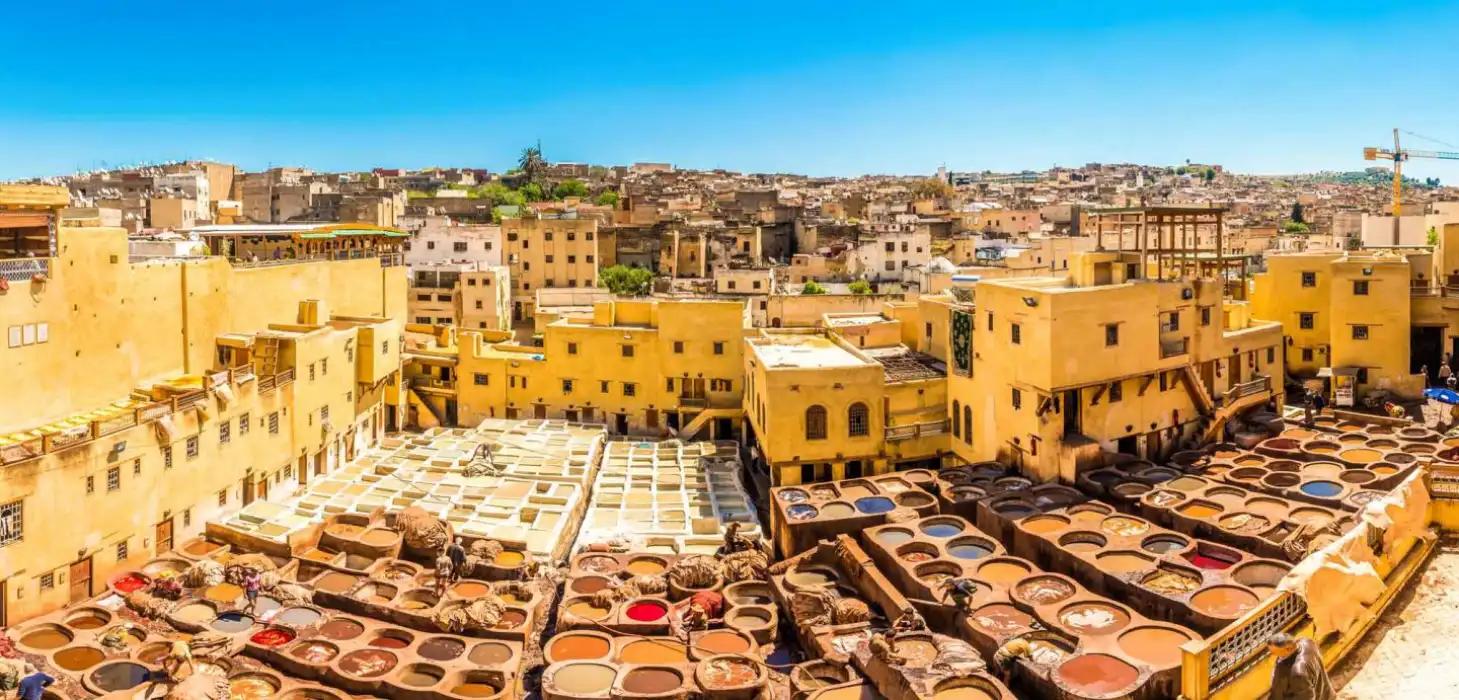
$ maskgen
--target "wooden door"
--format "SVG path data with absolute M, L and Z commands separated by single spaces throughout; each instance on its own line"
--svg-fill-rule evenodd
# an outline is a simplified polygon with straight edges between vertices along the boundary
M 267 475 L 263 475 L 256 483 L 255 500 L 268 500 L 269 480 Z
M 82 602 L 92 597 L 92 560 L 90 556 L 74 563 L 70 567 L 70 602 L 74 604 Z
M 159 556 L 173 549 L 173 520 L 169 518 L 156 524 L 154 540 L 155 544 L 155 555 Z
M 254 478 L 253 474 L 247 474 L 243 480 L 242 485 L 242 489 L 243 506 L 245 507 L 252 503 L 254 499 Z

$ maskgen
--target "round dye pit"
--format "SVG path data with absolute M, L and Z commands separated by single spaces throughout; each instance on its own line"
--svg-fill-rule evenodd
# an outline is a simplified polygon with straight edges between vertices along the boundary
M 292 626 L 297 628 L 310 626 L 319 622 L 323 616 L 321 612 L 312 608 L 302 607 L 290 607 L 282 610 L 273 617 L 274 621 Z
M 458 597 L 467 598 L 476 598 L 484 596 L 491 591 L 490 586 L 485 583 L 476 581 L 463 581 L 457 583 L 451 588 L 451 592 Z
M 1298 524 L 1319 527 L 1323 526 L 1331 522 L 1334 516 L 1329 512 L 1320 508 L 1302 507 L 1291 510 L 1290 519 Z
M 805 491 L 798 489 L 783 489 L 777 493 L 777 498 L 784 503 L 797 503 L 805 501 L 808 497 Z
M 629 573 L 635 575 L 654 575 L 664 572 L 667 568 L 667 564 L 663 559 L 641 557 L 630 560 L 627 564 L 626 568 Z
M 1277 585 L 1290 569 L 1287 565 L 1272 561 L 1252 561 L 1233 568 L 1230 575 L 1233 581 L 1258 591 L 1271 590 Z
M 1242 534 L 1253 534 L 1261 532 L 1270 527 L 1272 521 L 1257 514 L 1237 512 L 1226 516 L 1218 521 L 1219 526 L 1223 529 Z
M 448 637 L 435 637 L 426 640 L 418 647 L 417 652 L 422 658 L 438 661 L 449 661 L 459 657 L 465 652 L 465 643 L 460 640 Z
M 87 646 L 76 646 L 63 649 L 55 653 L 52 658 L 56 665 L 68 671 L 79 672 L 92 667 L 105 660 L 105 653 L 99 649 Z
M 1016 520 L 1039 513 L 1039 510 L 1029 503 L 1016 499 L 1008 499 L 1010 500 L 1001 501 L 993 505 L 992 509 L 1001 516 L 1007 519 Z
M 1364 469 L 1352 469 L 1342 472 L 1339 476 L 1340 482 L 1352 484 L 1364 484 L 1374 480 L 1379 476 L 1375 472 Z
M 114 578 L 111 586 L 118 592 L 124 594 L 128 594 L 146 587 L 151 583 L 150 578 L 143 574 L 136 572 L 130 572 Z
M 849 504 L 841 502 L 833 502 L 822 505 L 821 509 L 821 514 L 827 518 L 842 518 L 851 516 L 855 514 L 855 509 Z
M 250 637 L 250 641 L 261 646 L 270 647 L 277 647 L 292 641 L 295 637 L 294 633 L 286 629 L 272 627 L 259 631 Z
M 1181 645 L 1191 640 L 1190 636 L 1179 630 L 1164 627 L 1150 626 L 1143 626 L 1128 630 L 1119 636 L 1118 643 L 1120 649 L 1133 658 L 1146 663 L 1157 669 L 1168 668 L 1178 666 L 1182 661 Z
M 1185 494 L 1179 492 L 1161 489 L 1154 491 L 1147 495 L 1146 500 L 1152 505 L 1160 507 L 1167 507 L 1175 504 L 1186 498 Z
M 581 599 L 569 603 L 566 607 L 566 611 L 579 617 L 590 620 L 600 620 L 606 617 L 610 613 L 610 608 L 596 606 L 590 599 Z
M 915 566 L 913 573 L 918 579 L 934 589 L 938 588 L 941 584 L 955 576 L 960 576 L 962 572 L 961 567 L 951 562 L 929 562 Z
M 355 599 L 365 603 L 376 605 L 385 605 L 391 602 L 399 592 L 395 586 L 385 583 L 367 583 L 356 590 L 351 596 Z
M 231 634 L 248 630 L 254 623 L 254 617 L 238 612 L 226 612 L 218 615 L 209 626 L 216 631 L 226 634 Z
M 328 572 L 321 577 L 313 585 L 321 591 L 340 594 L 351 590 L 360 579 L 355 576 L 339 572 Z
M 1189 541 L 1176 535 L 1162 534 L 1146 538 L 1141 544 L 1141 548 L 1148 552 L 1156 554 L 1166 554 L 1184 549 L 1189 546 Z
M 952 537 L 962 532 L 964 527 L 960 522 L 951 520 L 933 520 L 931 521 L 925 521 L 920 528 L 923 533 L 928 536 L 942 538 Z
M 1098 554 L 1095 558 L 1096 565 L 1101 569 L 1110 573 L 1123 574 L 1146 570 L 1154 566 L 1154 559 L 1143 554 L 1130 550 L 1117 550 Z
M 364 631 L 364 626 L 353 620 L 342 618 L 333 618 L 322 625 L 318 630 L 319 636 L 338 641 L 343 641 L 358 638 Z
M 94 686 L 106 692 L 113 692 L 132 689 L 145 683 L 151 678 L 151 671 L 146 667 L 137 663 L 126 661 L 108 663 L 99 667 L 90 673 L 89 678 Z
M 794 586 L 803 588 L 810 587 L 821 587 L 835 584 L 836 577 L 827 570 L 816 568 L 800 568 L 791 571 L 786 576 L 786 581 Z
M 1105 531 L 1120 536 L 1128 537 L 1144 535 L 1149 529 L 1149 524 L 1143 521 L 1126 516 L 1109 516 L 1102 521 L 1101 528 Z
M 1097 696 L 1121 692 L 1131 687 L 1138 681 L 1139 673 L 1136 668 L 1114 656 L 1102 654 L 1083 654 L 1068 659 L 1058 667 L 1057 678 L 1077 694 Z
M 1132 482 L 1120 484 L 1113 489 L 1113 493 L 1119 496 L 1130 498 L 1138 498 L 1151 491 L 1152 487 L 1146 484 Z
M 772 615 L 768 610 L 750 607 L 736 608 L 726 614 L 725 624 L 729 627 L 742 630 L 751 630 L 766 627 L 772 622 Z
M 266 700 L 275 696 L 279 690 L 279 684 L 270 677 L 257 674 L 245 674 L 236 676 L 229 680 L 229 700 Z
M 434 686 L 442 680 L 445 674 L 444 669 L 433 665 L 417 663 L 406 667 L 399 676 L 401 684 L 412 687 L 423 688 Z
M 365 544 L 374 547 L 382 547 L 392 545 L 400 538 L 399 534 L 391 530 L 375 528 L 365 531 L 360 540 Z
M 654 639 L 641 639 L 630 642 L 621 648 L 617 659 L 622 663 L 647 664 L 668 664 L 687 663 L 688 659 L 687 649 L 681 642 L 667 638 L 658 638 Z M 583 656 L 574 658 L 590 659 L 601 658 L 606 652 L 597 656 Z M 735 634 L 725 633 L 732 637 L 739 638 Z M 558 656 L 559 660 L 565 660 Z
M 991 583 L 1005 585 L 1018 581 L 1031 573 L 1030 567 L 1021 561 L 1010 559 L 996 559 L 981 565 L 977 571 L 978 577 Z
M 716 654 L 736 654 L 749 652 L 752 644 L 745 637 L 726 630 L 708 631 L 697 638 L 694 642 L 696 649 Z
M 1069 527 L 1070 523 L 1069 519 L 1058 515 L 1039 515 L 1026 518 L 1019 522 L 1019 527 L 1025 531 L 1034 534 L 1047 534 L 1059 531 Z
M 1077 633 L 1100 635 L 1112 633 L 1125 628 L 1130 623 L 1130 614 L 1124 610 L 1111 604 L 1095 602 L 1076 603 L 1063 608 L 1058 614 L 1059 621 L 1067 628 Z
M 624 612 L 629 619 L 640 622 L 652 622 L 664 618 L 668 611 L 664 604 L 653 601 L 637 601 L 628 605 Z
M 201 625 L 213 619 L 218 613 L 212 605 L 200 602 L 195 602 L 184 605 L 171 613 L 172 617 L 180 622 Z
M 1074 594 L 1074 587 L 1068 582 L 1056 577 L 1045 575 L 1041 575 L 1026 579 L 1017 585 L 1014 590 L 1016 597 L 1035 605 L 1044 605 L 1059 602 L 1068 598 Z
M 938 655 L 938 649 L 933 642 L 925 639 L 916 638 L 912 639 L 903 639 L 895 641 L 895 651 L 906 660 L 906 665 L 912 667 L 923 667 L 931 665 L 936 659 Z
M 1300 471 L 1306 478 L 1318 478 L 1323 479 L 1334 478 L 1344 470 L 1344 466 L 1330 462 L 1314 462 L 1303 466 Z
M 578 568 L 586 572 L 605 574 L 609 574 L 618 571 L 620 567 L 618 561 L 612 556 L 594 555 L 581 558 L 577 561 Z
M 1084 531 L 1064 534 L 1059 540 L 1060 546 L 1067 551 L 1075 553 L 1083 553 L 1097 551 L 1103 548 L 1107 543 L 1108 539 L 1099 533 Z
M 990 688 L 986 689 L 977 685 L 973 685 L 971 681 L 961 680 L 954 683 L 963 683 L 959 685 L 947 684 L 938 687 L 931 700 L 996 700 L 1001 696 Z
M 496 687 L 488 683 L 481 681 L 475 681 L 457 684 L 447 691 L 454 695 L 471 698 L 484 698 L 493 696 L 499 692 Z
M 877 542 L 886 547 L 895 547 L 895 546 L 911 540 L 914 535 L 911 531 L 898 528 L 889 528 L 878 531 L 873 537 Z
M 1342 451 L 1338 457 L 1347 462 L 1357 464 L 1366 464 L 1377 461 L 1382 458 L 1382 453 L 1375 449 L 1359 448 Z
M 910 492 L 900 494 L 895 497 L 896 505 L 911 508 L 920 508 L 932 505 L 936 501 L 930 496 L 924 493 Z M 858 508 L 860 506 L 858 501 Z
M 238 600 L 243 594 L 243 590 L 240 586 L 229 583 L 220 583 L 206 589 L 203 594 L 204 598 L 210 601 L 221 604 L 230 604 Z
M 889 498 L 878 496 L 859 498 L 854 504 L 857 511 L 867 514 L 879 514 L 888 512 L 894 509 L 897 505 Z
M 1324 498 L 1334 498 L 1340 495 L 1344 488 L 1338 483 L 1330 481 L 1310 481 L 1303 484 L 1300 489 L 1303 493 L 1313 497 Z
M 1201 550 L 1190 554 L 1186 559 L 1194 566 L 1200 569 L 1211 570 L 1226 570 L 1239 560 L 1239 554 Z
M 813 519 L 819 514 L 819 510 L 814 506 L 803 503 L 797 503 L 787 507 L 786 510 L 787 517 L 792 520 L 801 521 Z
M 424 610 L 433 607 L 439 602 L 439 598 L 429 589 L 416 589 L 407 592 L 397 600 L 396 606 L 401 610 L 414 611 Z
M 1227 619 L 1235 618 L 1254 608 L 1261 600 L 1253 593 L 1243 588 L 1231 586 L 1215 586 L 1195 593 L 1191 599 L 1192 607 L 1213 617 Z
M 1284 517 L 1288 509 L 1287 503 L 1281 500 L 1260 497 L 1248 499 L 1244 506 L 1245 510 L 1273 520 Z
M 328 663 L 338 654 L 339 650 L 335 645 L 329 643 L 317 641 L 308 641 L 295 646 L 289 651 L 289 655 L 314 664 L 321 664 Z
M 136 659 L 145 664 L 157 665 L 166 657 L 170 650 L 171 642 L 156 642 L 147 645 L 138 650 L 136 654 Z
M 971 486 L 954 487 L 951 491 L 952 500 L 961 502 L 980 499 L 987 495 L 983 489 Z
M 369 646 L 385 649 L 402 649 L 408 647 L 413 640 L 412 636 L 400 630 L 393 630 L 379 634 L 369 642 Z
M 53 625 L 44 625 L 27 632 L 19 638 L 20 645 L 39 650 L 47 650 L 59 648 L 71 643 L 73 636 L 70 632 L 61 627 Z
M 973 560 L 985 558 L 993 553 L 995 547 L 990 543 L 983 540 L 969 538 L 956 540 L 949 543 L 947 547 L 948 554 L 956 559 Z
M 526 613 L 520 610 L 512 609 L 507 609 L 502 612 L 500 620 L 495 629 L 513 629 L 522 625 L 527 619 Z
M 1202 500 L 1197 500 L 1189 502 L 1178 507 L 1177 512 L 1187 517 L 1195 519 L 1206 519 L 1223 513 L 1226 510 L 1218 504 L 1210 501 Z
M 504 644 L 496 642 L 484 642 L 473 646 L 467 658 L 471 663 L 481 666 L 491 666 L 505 663 L 511 659 L 513 655 L 511 648 Z
M 1198 588 L 1202 582 L 1200 577 L 1190 572 L 1169 568 L 1162 568 L 1141 580 L 1141 585 L 1152 591 L 1166 595 L 1179 596 L 1184 595 Z
M 683 684 L 684 680 L 682 674 L 675 670 L 667 668 L 644 667 L 630 670 L 623 678 L 621 685 L 623 692 L 642 695 L 656 695 L 668 693 L 679 689 Z
M 381 676 L 390 671 L 397 665 L 398 659 L 394 653 L 378 649 L 360 649 L 350 652 L 340 657 L 338 664 L 341 671 L 355 676 L 368 678 Z
M 756 666 L 749 661 L 741 658 L 725 656 L 717 656 L 702 662 L 698 670 L 699 678 L 707 690 L 742 688 L 753 684 L 760 679 L 759 671 Z
M 606 691 L 612 684 L 616 676 L 616 669 L 604 664 L 585 662 L 573 662 L 559 666 L 550 679 L 553 686 L 563 692 L 580 695 L 597 695 Z
M 1032 617 L 1011 605 L 1000 603 L 995 603 L 978 608 L 971 616 L 972 622 L 981 628 L 993 634 L 1003 636 L 1009 635 L 1032 629 L 1034 622 Z
M 494 557 L 492 562 L 494 566 L 505 568 L 518 568 L 525 564 L 525 555 L 521 552 L 507 550 L 503 550 Z

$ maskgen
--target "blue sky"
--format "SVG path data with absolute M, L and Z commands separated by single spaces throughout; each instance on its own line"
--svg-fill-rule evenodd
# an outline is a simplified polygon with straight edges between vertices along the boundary
M 557 2 L 277 3 L 225 4 L 149 2 L 12 3 L 0 35 L 0 179 L 143 161 L 208 157 L 255 168 L 288 164 L 331 170 L 391 166 L 466 165 L 505 169 L 523 146 L 541 138 L 548 159 L 602 163 L 669 160 L 682 166 L 835 175 L 930 172 L 942 163 L 959 170 L 1037 168 L 1097 161 L 1216 162 L 1241 171 L 1271 173 L 1365 167 L 1360 148 L 1389 142 L 1395 126 L 1459 144 L 1459 43 L 1437 35 L 1459 26 L 1459 3 L 1079 2 L 1003 3 L 963 2 Z M 1407 172 L 1459 184 L 1459 164 L 1415 160 Z M 1445 148 L 1414 139 L 1414 148 Z

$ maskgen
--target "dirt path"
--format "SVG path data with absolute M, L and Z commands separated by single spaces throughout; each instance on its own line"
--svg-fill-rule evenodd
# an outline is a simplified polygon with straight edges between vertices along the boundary
M 1459 543 L 1444 543 L 1418 576 L 1420 580 L 1400 596 L 1343 663 L 1333 670 L 1333 680 L 1341 698 L 1355 700 L 1408 697 L 1435 700 L 1459 696 L 1459 654 L 1453 653 L 1453 646 L 1459 642 Z

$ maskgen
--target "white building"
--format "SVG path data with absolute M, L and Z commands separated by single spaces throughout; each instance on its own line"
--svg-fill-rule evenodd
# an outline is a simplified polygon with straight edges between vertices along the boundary
M 414 269 L 418 266 L 430 266 L 445 263 L 464 263 L 482 267 L 498 266 L 503 264 L 501 226 L 482 224 L 460 224 L 445 216 L 431 215 L 400 217 L 399 222 L 400 226 L 414 235 L 407 243 L 405 255 L 406 265 Z

